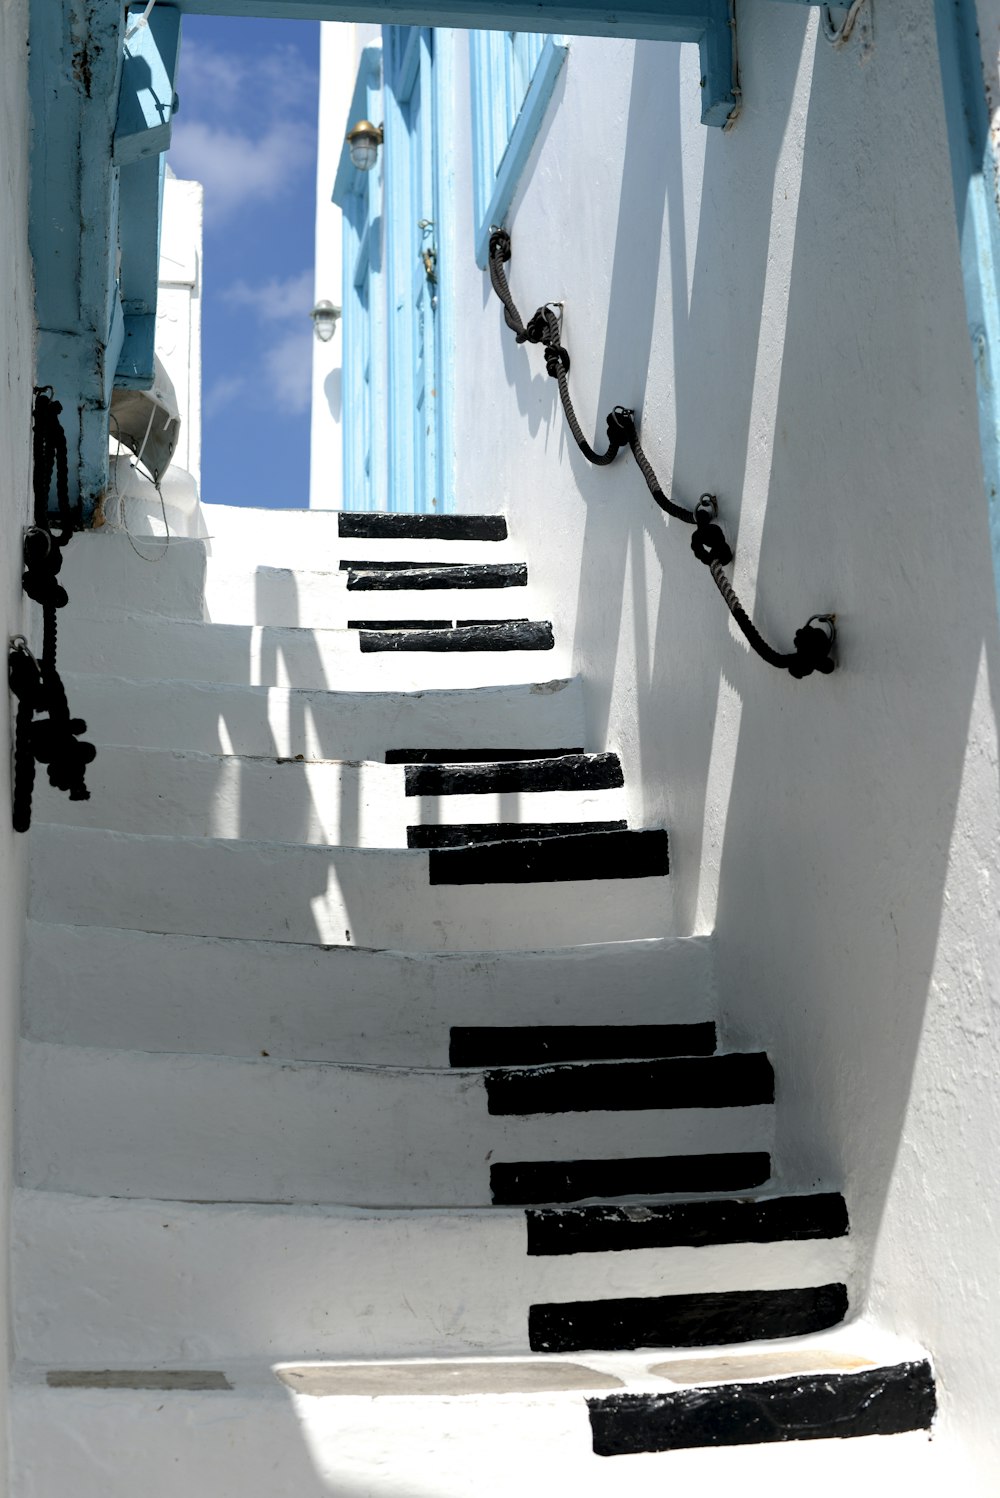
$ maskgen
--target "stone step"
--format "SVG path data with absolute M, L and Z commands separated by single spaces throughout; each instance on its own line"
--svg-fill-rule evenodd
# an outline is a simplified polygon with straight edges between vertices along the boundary
M 516 950 L 658 936 L 670 929 L 669 880 L 642 870 L 664 866 L 665 834 L 616 832 L 441 850 L 362 849 L 126 834 L 102 829 L 41 824 L 34 829 L 29 904 L 33 919 L 75 925 L 115 925 L 130 930 L 394 950 L 459 951 Z M 627 899 L 619 899 L 616 872 L 629 879 Z
M 464 566 L 454 563 L 441 566 L 406 567 L 397 562 L 390 566 L 381 567 L 377 564 L 350 566 L 343 558 L 340 564 L 341 572 L 347 572 L 347 592 L 374 592 L 379 593 L 429 591 L 437 595 L 444 592 L 526 588 L 528 581 L 528 569 L 525 563 L 505 563 Z
M 236 1358 L 431 1356 L 524 1352 L 534 1305 L 579 1298 L 599 1307 L 624 1294 L 660 1302 L 666 1294 L 796 1295 L 854 1275 L 848 1240 L 826 1232 L 821 1212 L 812 1211 L 812 1236 L 715 1241 L 709 1229 L 697 1243 L 675 1242 L 633 1252 L 598 1252 L 555 1258 L 532 1253 L 533 1220 L 548 1214 L 513 1209 L 371 1210 L 114 1199 L 21 1189 L 15 1194 L 13 1252 L 16 1339 L 20 1358 L 51 1367 L 155 1366 Z M 740 1202 L 687 1202 L 670 1209 L 694 1220 L 716 1208 L 742 1209 L 755 1230 L 764 1211 L 806 1219 L 813 1197 Z
M 664 1492 L 738 1493 L 747 1498 L 830 1498 L 904 1488 L 909 1498 L 931 1498 L 966 1475 L 965 1460 L 950 1441 L 927 1441 L 935 1401 L 922 1350 L 857 1324 L 756 1350 L 720 1348 L 696 1360 L 668 1360 L 677 1383 L 659 1370 L 669 1364 L 657 1353 L 584 1354 L 571 1358 L 521 1357 L 279 1364 L 274 1374 L 266 1360 L 202 1363 L 191 1357 L 166 1372 L 126 1366 L 113 1376 L 82 1363 L 75 1387 L 47 1387 L 47 1368 L 20 1368 L 13 1393 L 15 1490 L 27 1498 L 64 1498 L 67 1471 L 80 1498 L 306 1498 L 416 1498 L 504 1498 L 570 1492 L 592 1498 L 617 1498 L 625 1487 L 631 1498 L 663 1498 Z M 619 1429 L 629 1400 L 652 1398 L 683 1405 L 697 1434 L 736 1427 L 741 1445 L 631 1455 L 627 1461 L 600 1456 L 610 1411 Z M 803 1397 L 782 1424 L 774 1419 L 775 1397 L 789 1376 L 764 1370 L 791 1367 L 805 1397 L 817 1388 L 831 1391 L 820 1409 Z M 722 1380 L 736 1363 L 745 1381 L 735 1394 Z M 739 1416 L 756 1408 L 758 1419 L 739 1430 Z
M 372 616 L 392 621 L 413 616 L 487 620 L 512 616 L 544 617 L 544 604 L 536 590 L 520 585 L 515 592 L 486 587 L 444 587 L 445 578 L 457 583 L 474 569 L 441 568 L 433 576 L 441 580 L 437 591 L 426 591 L 427 572 L 393 571 L 382 573 L 315 572 L 267 567 L 233 570 L 213 561 L 206 573 L 203 616 L 214 622 L 314 628 L 344 628 L 350 619 Z M 373 582 L 390 578 L 394 586 L 386 591 L 373 590 Z M 359 585 L 352 589 L 349 584 L 356 576 Z M 133 611 L 144 612 L 141 602 Z
M 85 1046 L 256 1057 L 263 1052 L 295 1059 L 447 1067 L 455 1026 L 566 1024 L 602 1025 L 612 1000 L 615 1018 L 628 1025 L 707 1022 L 715 1005 L 711 938 L 657 939 L 518 953 L 404 953 L 145 933 L 97 926 L 29 924 L 23 1000 L 24 1023 L 30 1038 Z
M 478 537 L 433 536 L 427 532 L 400 535 L 400 522 L 415 519 L 458 519 L 462 517 L 410 517 L 399 515 L 387 517 L 396 534 L 340 536 L 340 511 L 271 509 L 266 510 L 211 504 L 202 506 L 213 556 L 230 568 L 240 565 L 249 570 L 259 565 L 298 568 L 305 564 L 323 570 L 337 570 L 341 558 L 369 563 L 383 561 L 414 561 L 423 566 L 443 563 L 490 564 L 524 561 L 512 539 L 489 540 Z
M 504 515 L 449 514 L 445 515 L 381 512 L 341 511 L 338 523 L 339 538 L 384 539 L 431 539 L 447 541 L 471 541 L 501 542 L 507 539 L 507 523 Z
M 204 592 L 209 571 L 209 542 L 175 536 L 167 540 L 149 537 L 139 537 L 134 548 L 126 534 L 112 532 L 106 528 L 79 532 L 64 552 L 60 578 L 70 598 L 61 620 L 67 623 L 92 616 L 97 606 L 104 617 L 133 613 L 197 620 L 204 618 Z
M 593 821 L 625 825 L 624 789 L 586 788 L 586 774 L 564 776 L 565 790 L 532 790 L 530 777 L 525 777 L 523 794 L 487 790 L 488 778 L 468 782 L 474 794 L 425 794 L 415 801 L 408 787 L 411 772 L 401 765 L 367 762 L 297 762 L 288 759 L 221 755 L 105 745 L 87 772 L 90 800 L 74 801 L 51 787 L 43 775 L 36 784 L 34 820 L 152 834 L 385 848 L 445 846 L 494 839 L 490 824 L 504 822 L 507 836 L 544 835 L 518 829 L 517 823 L 550 822 L 546 836 Z M 418 823 L 433 824 L 422 841 L 407 835 Z M 463 835 L 463 824 L 486 823 L 485 832 Z M 555 771 L 538 785 L 559 784 Z M 434 837 L 435 830 L 451 830 L 451 838 Z
M 769 1151 L 774 1107 L 734 1090 L 730 1104 L 713 1089 L 643 1101 L 638 1107 L 603 1109 L 601 1092 L 575 1098 L 575 1111 L 517 1116 L 491 1113 L 490 1091 L 497 1074 L 471 1069 L 427 1069 L 348 1066 L 260 1057 L 251 1061 L 215 1056 L 157 1054 L 23 1042 L 19 1068 L 21 1185 L 93 1195 L 208 1201 L 319 1202 L 376 1206 L 484 1206 L 492 1204 L 490 1166 L 497 1161 L 540 1161 Z M 711 1058 L 726 1072 L 730 1056 Z
M 364 631 L 231 625 L 137 616 L 87 620 L 85 629 L 62 631 L 59 663 L 64 671 L 167 681 L 195 681 L 364 692 L 424 690 L 444 686 L 471 687 L 507 684 L 558 674 L 561 653 L 553 650 L 551 628 L 542 621 L 526 626 L 477 626 L 467 630 L 377 633 Z
M 101 744 L 309 759 L 375 760 L 385 758 L 395 744 L 412 756 L 420 745 L 447 745 L 449 754 L 496 744 L 537 752 L 546 743 L 557 749 L 585 742 L 581 679 L 571 678 L 531 684 L 417 692 L 357 692 L 258 687 L 178 681 L 165 690 L 161 682 L 62 672 L 73 711 L 87 721 L 90 740 Z
M 600 791 L 624 787 L 624 779 L 620 761 L 615 753 L 566 755 L 541 759 L 510 760 L 462 765 L 407 765 L 405 773 L 405 792 L 408 797 L 434 798 L 490 794 L 515 794 L 547 792 Z

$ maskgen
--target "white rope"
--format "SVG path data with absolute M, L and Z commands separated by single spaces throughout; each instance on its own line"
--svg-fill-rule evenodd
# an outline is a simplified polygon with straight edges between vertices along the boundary
M 859 14 L 866 0 L 853 0 L 844 21 L 839 27 L 834 24 L 830 4 L 824 5 L 822 12 L 822 23 L 824 37 L 830 44 L 839 49 L 845 45 L 850 38 Z
M 157 0 L 148 0 L 145 11 L 141 17 L 126 31 L 124 40 L 127 42 L 139 31 L 148 25 L 150 15 Z
M 151 563 L 161 562 L 169 549 L 171 536 L 159 477 L 152 474 L 147 468 L 146 475 L 154 485 L 160 502 L 165 533 L 163 549 L 153 556 L 149 556 L 138 548 L 129 526 L 125 502 L 132 492 L 133 477 L 137 473 L 157 409 L 153 406 L 145 433 L 137 453 L 129 458 L 129 478 L 123 492 L 119 489 L 117 479 L 117 460 L 121 458 L 123 445 L 117 420 L 112 416 L 117 430 L 115 436 L 118 447 L 116 458 L 114 485 L 118 503 L 117 512 L 117 523 L 125 531 L 133 551 L 142 560 Z M 118 528 L 113 521 L 112 528 Z

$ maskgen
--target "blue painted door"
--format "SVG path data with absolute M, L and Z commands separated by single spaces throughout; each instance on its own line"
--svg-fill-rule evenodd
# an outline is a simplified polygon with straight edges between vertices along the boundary
M 385 27 L 383 33 L 385 121 L 385 239 L 388 279 L 387 291 L 389 502 L 393 510 L 422 512 L 448 509 L 442 436 L 443 393 L 441 389 L 438 257 L 442 205 L 437 168 L 434 32 L 427 28 Z

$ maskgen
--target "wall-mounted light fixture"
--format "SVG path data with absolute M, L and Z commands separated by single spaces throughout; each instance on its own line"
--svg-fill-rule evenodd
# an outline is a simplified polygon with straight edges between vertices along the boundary
M 378 155 L 378 148 L 383 144 L 384 136 L 383 127 L 375 125 L 363 118 L 349 130 L 346 136 L 350 149 L 351 161 L 358 170 L 369 171 L 375 166 Z
M 342 314 L 342 309 L 328 300 L 324 299 L 317 302 L 310 314 L 313 321 L 315 335 L 318 340 L 325 343 L 332 339 L 336 331 L 337 323 Z

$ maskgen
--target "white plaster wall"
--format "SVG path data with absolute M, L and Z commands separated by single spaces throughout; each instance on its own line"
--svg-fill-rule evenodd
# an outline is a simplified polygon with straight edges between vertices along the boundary
M 359 55 L 356 24 L 328 22 L 321 24 L 315 260 L 315 301 L 326 299 L 341 307 L 343 299 L 342 272 L 342 213 L 330 198 L 343 145 Z M 340 324 L 329 343 L 313 340 L 313 372 L 310 479 L 310 506 L 314 508 L 338 508 L 343 502 L 342 328 Z
M 512 290 L 525 316 L 544 300 L 565 298 L 572 389 L 585 427 L 603 447 L 603 416 L 618 402 L 640 409 L 645 445 L 665 487 L 687 503 L 713 490 L 738 549 L 735 584 L 768 637 L 783 647 L 813 611 L 838 612 L 840 671 L 797 684 L 750 655 L 688 549 L 689 531 L 657 512 L 630 457 L 608 470 L 589 469 L 572 446 L 538 350 L 518 349 L 472 260 L 467 153 L 457 163 L 467 273 L 460 274 L 456 380 L 459 508 L 504 506 L 588 685 L 590 748 L 621 752 L 637 818 L 672 829 L 677 931 L 717 928 L 726 1038 L 767 1044 L 779 1076 L 777 1162 L 784 1184 L 843 1183 L 872 1276 L 872 1304 L 885 1324 L 923 1339 L 937 1359 L 942 1397 L 941 1433 L 970 1464 L 965 1492 L 995 1493 L 1000 1440 L 990 1408 L 1000 1342 L 998 1030 L 997 618 L 933 15 L 919 0 L 875 7 L 874 48 L 834 50 L 819 36 L 814 9 L 759 2 L 738 8 L 745 111 L 729 135 L 698 124 L 698 60 L 692 48 L 575 39 L 513 212 Z
M 25 628 L 20 581 L 20 539 L 29 514 L 30 403 L 33 380 L 33 299 L 27 237 L 27 192 L 28 111 L 26 89 L 27 45 L 27 0 L 0 0 L 0 224 L 4 225 L 0 253 L 0 537 L 0 608 L 5 638 Z M 11 1353 L 7 1268 L 11 1174 L 13 1073 L 19 1009 L 20 963 L 24 921 L 26 840 L 12 833 L 10 822 L 10 735 L 13 719 L 7 715 L 4 726 L 4 746 L 0 756 L 0 1064 L 0 1442 L 0 1493 L 8 1493 L 6 1445 L 9 1369 Z
M 174 385 L 182 423 L 173 465 L 189 472 L 200 487 L 201 429 L 201 333 L 203 218 L 204 189 L 199 182 L 179 180 L 168 173 L 164 189 L 157 312 L 156 351 Z

